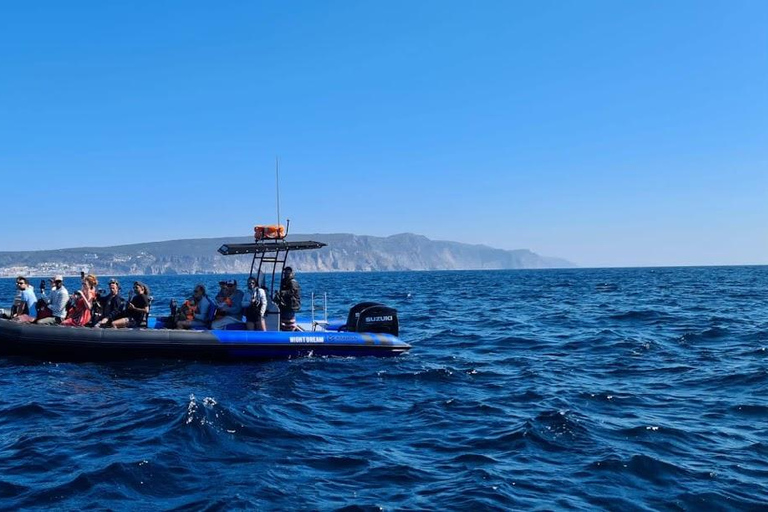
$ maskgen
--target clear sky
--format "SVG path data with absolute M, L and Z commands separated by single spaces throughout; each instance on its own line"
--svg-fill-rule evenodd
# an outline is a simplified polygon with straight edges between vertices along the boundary
M 295 233 L 342 232 L 377 235 L 414 232 L 433 238 L 531 250 L 589 266 L 768 263 L 768 1 L 751 1 L 411 1 L 187 1 L 146 2 L 6 2 L 0 5 L 0 183 L 6 211 L 0 227 L 0 250 L 40 249 L 249 234 L 254 224 L 275 220 L 274 157 L 281 159 L 281 209 Z

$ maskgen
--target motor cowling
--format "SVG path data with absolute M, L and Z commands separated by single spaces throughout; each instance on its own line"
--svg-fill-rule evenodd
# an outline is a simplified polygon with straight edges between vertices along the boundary
M 380 304 L 375 304 L 360 309 L 356 319 L 354 331 L 359 332 L 391 334 L 395 336 L 399 336 L 399 323 L 396 309 Z

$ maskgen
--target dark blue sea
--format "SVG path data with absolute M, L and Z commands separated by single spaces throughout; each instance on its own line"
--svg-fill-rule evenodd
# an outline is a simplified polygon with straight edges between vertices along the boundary
M 0 359 L 0 507 L 4 509 L 125 510 L 719 510 L 768 510 L 768 267 L 299 274 L 307 312 L 310 292 L 327 292 L 331 316 L 344 317 L 349 305 L 374 298 L 400 310 L 401 337 L 414 346 L 409 354 L 395 358 L 314 358 L 242 364 L 170 361 L 137 361 L 126 363 L 59 363 L 21 359 Z M 170 297 L 183 298 L 198 280 L 213 285 L 220 277 L 147 277 L 160 315 Z M 0 302 L 7 305 L 13 297 L 13 280 L 0 280 Z M 67 279 L 71 291 L 79 279 Z

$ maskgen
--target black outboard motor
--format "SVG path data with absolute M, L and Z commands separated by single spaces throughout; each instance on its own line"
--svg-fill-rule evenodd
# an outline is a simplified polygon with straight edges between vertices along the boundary
M 355 332 L 382 333 L 391 334 L 398 337 L 399 331 L 399 323 L 396 309 L 385 306 L 383 304 L 372 302 L 364 302 L 351 307 L 348 317 L 346 325 L 340 329 Z

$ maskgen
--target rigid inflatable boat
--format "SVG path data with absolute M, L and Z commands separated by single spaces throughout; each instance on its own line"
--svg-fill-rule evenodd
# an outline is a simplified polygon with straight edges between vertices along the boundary
M 20 355 L 51 360 L 114 360 L 144 358 L 158 358 L 216 360 L 238 360 L 288 358 L 308 356 L 388 356 L 401 354 L 411 347 L 392 334 L 336 331 L 306 331 L 282 332 L 278 331 L 212 330 L 186 331 L 160 328 L 111 329 L 46 325 L 22 324 L 8 320 L 0 320 L 0 353 L 7 355 Z
M 165 328 L 162 319 L 150 317 L 145 328 L 132 328 L 122 329 L 23 324 L 8 320 L 0 320 L 0 354 L 28 356 L 48 360 L 117 360 L 151 358 L 211 360 L 240 360 L 290 358 L 308 356 L 391 356 L 401 354 L 410 349 L 410 345 L 398 339 L 399 327 L 396 310 L 375 302 L 363 302 L 350 309 L 346 322 L 332 323 L 325 319 L 297 322 L 299 330 L 287 332 L 280 329 L 278 308 L 270 302 L 266 315 L 267 331 L 247 331 L 244 324 L 231 324 L 224 330 L 178 330 Z M 275 290 L 275 272 L 284 266 L 289 252 L 295 250 L 318 249 L 326 244 L 310 241 L 292 241 L 257 238 L 256 243 L 223 245 L 218 251 L 223 255 L 254 254 L 250 275 L 260 277 L 271 264 L 272 277 L 270 292 Z

